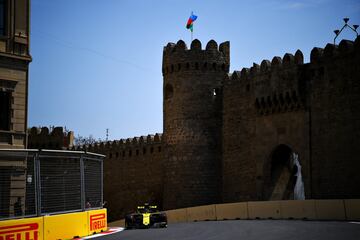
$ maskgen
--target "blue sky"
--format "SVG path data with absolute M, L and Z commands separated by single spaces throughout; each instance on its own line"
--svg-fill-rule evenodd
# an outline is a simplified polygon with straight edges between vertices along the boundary
M 92 135 L 96 138 L 105 139 L 106 129 L 109 128 L 109 139 L 119 139 L 162 132 L 162 48 L 169 42 L 176 42 L 181 38 L 190 46 L 190 32 L 184 27 L 192 10 L 198 18 L 194 25 L 194 38 L 198 38 L 204 45 L 212 38 L 219 43 L 230 40 L 231 48 L 231 61 L 230 72 L 252 66 L 253 62 L 259 63 L 264 59 L 271 59 L 275 56 L 282 56 L 288 52 L 294 54 L 298 48 L 304 53 L 305 61 L 309 61 L 310 52 L 313 47 L 323 47 L 334 39 L 333 30 L 341 28 L 343 24 L 342 17 L 350 17 L 349 24 L 360 24 L 360 2 L 356 0 L 317 0 L 297 1 L 275 0 L 264 1 L 220 0 L 50 0 L 31 0 L 31 54 L 34 61 L 30 64 L 29 91 L 29 126 L 63 126 L 83 136 Z M 354 33 L 348 30 L 340 37 L 354 40 Z

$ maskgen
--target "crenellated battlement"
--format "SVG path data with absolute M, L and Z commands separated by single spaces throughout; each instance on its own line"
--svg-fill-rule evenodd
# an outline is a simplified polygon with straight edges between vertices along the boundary
M 256 63 L 253 63 L 253 66 L 249 68 L 242 68 L 241 71 L 235 71 L 231 74 L 230 74 L 226 80 L 233 81 L 238 81 L 238 80 L 242 81 L 249 80 L 255 78 L 260 75 L 268 74 L 274 71 L 288 70 L 288 69 L 297 67 L 298 66 L 303 65 L 304 61 L 303 53 L 299 50 L 297 50 L 294 55 L 290 53 L 284 54 L 283 58 L 276 56 L 272 58 L 271 62 L 266 59 L 261 62 L 260 65 Z
M 343 40 L 339 43 L 339 45 L 330 44 L 330 43 L 325 46 L 325 48 L 320 48 L 316 47 L 312 49 L 310 57 L 310 63 L 313 64 L 318 64 L 320 63 L 329 61 L 335 59 L 333 58 L 343 57 L 349 54 L 352 54 L 356 52 L 359 53 L 360 51 L 360 37 L 357 37 L 355 41 Z
M 162 140 L 162 133 L 156 133 L 155 135 L 151 135 L 136 137 L 104 142 L 96 143 L 88 145 L 78 146 L 74 146 L 71 150 L 83 151 L 87 151 L 91 152 L 107 154 L 108 158 L 112 158 L 114 153 L 116 158 L 119 157 L 130 157 L 133 155 L 137 156 L 140 155 L 153 154 L 151 153 L 161 152 Z
M 294 55 L 290 53 L 284 54 L 283 58 L 277 56 L 273 57 L 271 61 L 265 59 L 259 64 L 254 63 L 252 67 L 248 68 L 242 68 L 241 71 L 235 71 L 225 79 L 229 81 L 247 80 L 254 79 L 258 76 L 271 73 L 275 71 L 280 71 L 287 70 L 290 68 L 295 68 L 304 64 L 304 58 L 303 53 L 299 50 L 297 50 Z M 360 51 L 360 36 L 354 41 L 342 40 L 339 45 L 328 44 L 323 48 L 314 47 L 311 52 L 310 57 L 310 62 L 306 64 L 317 64 L 328 61 L 331 61 L 338 57 L 343 57 L 349 54 L 352 54 Z
M 324 70 L 322 66 L 332 67 L 327 63 L 334 63 L 339 59 L 349 59 L 353 58 L 354 54 L 358 54 L 360 49 L 360 36 L 354 41 L 342 40 L 339 45 L 328 44 L 323 48 L 314 47 L 311 52 L 310 57 L 310 62 L 305 64 L 303 54 L 299 49 L 294 54 L 286 53 L 282 58 L 278 56 L 273 57 L 271 61 L 265 59 L 260 64 L 254 63 L 252 67 L 248 68 L 242 68 L 241 71 L 235 71 L 227 76 L 224 81 L 225 86 L 236 84 L 242 89 L 246 96 L 247 93 L 254 97 L 254 105 L 256 110 L 259 115 L 266 115 L 279 112 L 296 111 L 304 108 L 306 100 L 304 91 L 307 80 L 312 81 L 311 79 L 317 74 L 316 76 L 324 74 Z M 232 92 L 232 86 L 229 86 L 225 98 Z M 315 69 L 322 69 L 318 71 Z
M 74 133 L 71 131 L 64 131 L 63 127 L 53 127 L 50 131 L 48 127 L 33 127 L 28 130 L 28 148 L 41 149 L 65 149 L 73 146 L 74 137 Z
M 172 43 L 168 43 L 164 48 L 163 53 L 163 64 L 162 71 L 164 76 L 170 74 L 174 74 L 185 71 L 219 71 L 228 72 L 230 63 L 230 45 L 229 41 L 221 43 L 218 47 L 217 41 L 211 40 L 209 41 L 204 49 L 202 49 L 202 43 L 197 39 L 193 40 L 189 49 L 183 40 L 179 40 L 176 44 Z

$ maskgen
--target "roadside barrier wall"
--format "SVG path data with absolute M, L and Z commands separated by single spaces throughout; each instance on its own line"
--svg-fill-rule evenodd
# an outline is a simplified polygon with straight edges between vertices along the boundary
M 44 222 L 43 217 L 35 217 L 37 218 L 16 219 L 12 220 L 0 221 L 0 239 L 4 240 L 7 239 L 40 239 L 38 240 L 44 239 Z
M 280 205 L 280 201 L 259 201 L 257 202 L 248 202 L 248 209 L 249 219 L 281 219 Z
M 322 220 L 346 220 L 344 200 L 315 200 L 315 207 L 316 209 L 317 219 Z
M 347 199 L 345 200 L 334 199 L 330 200 L 293 200 L 271 201 L 265 201 L 245 202 L 218 204 L 171 210 L 166 211 L 169 224 L 173 223 L 215 220 L 255 219 L 296 219 L 319 220 L 360 221 L 360 199 Z M 124 220 L 120 220 L 109 224 L 111 226 L 124 226 Z
M 43 217 L 44 225 L 44 239 L 64 239 L 71 238 L 75 236 L 79 236 L 80 237 L 88 235 L 88 225 L 87 220 L 88 212 L 80 212 L 78 213 L 72 213 L 56 215 L 46 216 Z
M 280 201 L 280 206 L 281 218 L 284 219 L 306 219 L 313 220 L 317 219 L 316 214 L 315 204 L 315 200 L 289 200 L 287 201 Z
M 166 211 L 168 222 L 169 223 L 187 222 L 188 221 L 187 214 L 187 209 L 185 208 L 181 209 L 178 209 Z
M 344 200 L 345 206 L 345 211 L 347 220 L 360 221 L 360 199 L 346 199 L 348 200 Z
M 47 216 L 9 220 L 0 221 L 0 239 L 12 239 L 16 240 L 29 239 L 37 240 L 62 239 L 71 239 L 75 237 L 82 237 L 107 230 L 107 213 L 106 209 L 100 209 L 98 210 L 92 210 L 81 212 L 62 214 Z
M 195 221 L 203 221 L 216 220 L 216 212 L 215 205 L 204 205 L 206 206 L 202 206 L 187 208 L 187 220 L 188 222 Z
M 216 206 L 216 214 L 217 220 L 228 220 L 243 219 L 247 219 L 249 218 L 248 211 L 248 203 L 246 202 L 243 202 L 239 203 L 218 204 Z

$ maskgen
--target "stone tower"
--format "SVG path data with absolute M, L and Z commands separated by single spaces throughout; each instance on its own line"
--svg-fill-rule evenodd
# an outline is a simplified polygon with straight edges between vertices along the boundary
M 183 40 L 179 40 L 177 44 L 169 43 L 163 50 L 163 77 L 164 81 L 163 88 L 164 140 L 165 157 L 164 162 L 164 209 L 170 209 L 208 204 L 219 202 L 221 198 L 221 140 L 222 118 L 222 82 L 229 70 L 230 57 L 229 42 L 222 43 L 219 47 L 214 40 L 209 41 L 204 51 L 201 47 L 201 42 L 194 39 L 189 50 Z

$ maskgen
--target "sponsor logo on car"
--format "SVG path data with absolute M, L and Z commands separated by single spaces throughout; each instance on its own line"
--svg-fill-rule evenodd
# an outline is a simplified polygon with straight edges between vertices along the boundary
M 149 213 L 144 213 L 143 216 L 143 224 L 146 226 L 150 224 L 150 218 L 151 214 Z

